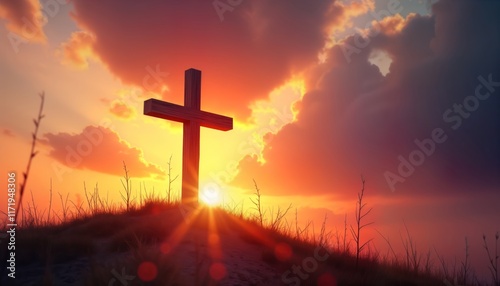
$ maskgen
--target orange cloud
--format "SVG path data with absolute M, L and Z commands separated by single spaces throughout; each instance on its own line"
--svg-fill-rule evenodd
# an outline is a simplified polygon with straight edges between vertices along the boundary
M 340 11 L 340 15 L 334 19 L 333 24 L 330 28 L 330 31 L 339 30 L 343 31 L 347 27 L 351 27 L 353 24 L 351 20 L 356 17 L 367 13 L 375 9 L 375 4 L 374 0 L 362 0 L 360 1 L 355 1 L 347 3 L 343 3 L 339 1 L 335 2 L 335 4 L 332 8 Z
M 41 6 L 39 0 L 5 0 L 0 2 L 0 17 L 5 19 L 8 21 L 6 27 L 12 32 L 23 38 L 26 41 L 41 42 L 45 41 L 46 37 L 43 31 L 43 26 L 47 20 L 41 12 Z
M 341 12 L 336 9 L 330 9 L 334 2 L 321 0 L 306 1 L 300 0 L 283 0 L 245 1 L 233 9 L 224 13 L 222 21 L 211 2 L 175 1 L 160 1 L 145 5 L 139 5 L 133 0 L 90 1 L 75 0 L 73 17 L 81 28 L 95 35 L 94 51 L 108 68 L 124 82 L 163 94 L 163 99 L 174 102 L 183 102 L 184 70 L 193 67 L 203 71 L 202 88 L 202 108 L 209 111 L 222 112 L 241 118 L 247 118 L 250 114 L 249 104 L 259 99 L 265 99 L 273 89 L 282 85 L 294 74 L 301 71 L 317 60 L 317 56 L 330 36 L 324 31 Z
M 95 42 L 95 37 L 90 33 L 83 31 L 72 32 L 70 39 L 66 42 L 61 45 L 61 50 L 58 52 L 62 53 L 62 62 L 65 64 L 72 65 L 78 68 L 88 68 L 88 60 L 97 58 L 93 52 L 93 46 Z
M 396 35 L 400 33 L 401 31 L 405 26 L 407 20 L 411 20 L 412 18 L 416 17 L 416 14 L 409 14 L 406 19 L 401 16 L 402 15 L 397 14 L 392 16 L 386 17 L 379 21 L 374 20 L 371 25 L 376 29 L 380 29 L 382 33 L 386 34 L 387 35 Z
M 139 149 L 131 146 L 120 138 L 117 134 L 108 128 L 97 126 L 87 126 L 80 134 L 59 133 L 55 134 L 49 133 L 45 134 L 41 142 L 47 145 L 51 148 L 49 155 L 66 166 L 76 169 L 86 169 L 98 172 L 114 175 L 119 175 L 123 174 L 123 163 L 124 161 L 132 177 L 155 177 L 160 179 L 164 178 L 165 173 L 159 166 L 146 162 L 143 156 L 143 152 Z
M 112 114 L 120 118 L 125 119 L 130 119 L 134 117 L 135 117 L 136 113 L 134 108 L 119 100 L 116 100 L 112 102 L 110 107 L 109 110 Z

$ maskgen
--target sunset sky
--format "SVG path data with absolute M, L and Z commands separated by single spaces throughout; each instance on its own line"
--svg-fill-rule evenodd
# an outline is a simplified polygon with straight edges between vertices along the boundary
M 123 161 L 127 164 L 134 192 L 144 189 L 164 196 L 167 185 L 168 160 L 172 155 L 172 173 L 180 176 L 182 157 L 182 124 L 143 115 L 143 100 L 154 98 L 183 105 L 184 71 L 191 68 L 202 70 L 202 110 L 234 117 L 234 130 L 225 132 L 203 128 L 201 132 L 200 196 L 217 196 L 226 203 L 243 204 L 246 210 L 252 206 L 249 199 L 254 193 L 253 178 L 259 184 L 265 208 L 286 207 L 290 202 L 297 210 L 303 223 L 314 219 L 316 231 L 326 213 L 331 229 L 343 227 L 344 214 L 353 224 L 356 195 L 361 186 L 361 174 L 366 178 L 366 201 L 373 211 L 369 219 L 375 222 L 366 237 L 374 237 L 377 249 L 384 250 L 386 246 L 375 228 L 398 244 L 405 222 L 423 252 L 434 247 L 450 257 L 463 258 L 464 237 L 469 237 L 472 259 L 478 263 L 484 258 L 481 240 L 483 232 L 491 237 L 500 229 L 500 7 L 497 1 L 409 1 L 386 0 L 332 1 L 319 0 L 158 1 L 108 0 L 104 1 L 62 0 L 0 0 L 0 95 L 2 111 L 0 115 L 0 170 L 6 180 L 8 171 L 16 171 L 20 180 L 28 159 L 33 122 L 39 107 L 38 93 L 44 91 L 46 95 L 44 114 L 39 133 L 38 151 L 27 188 L 42 209 L 48 207 L 50 183 L 52 179 L 54 209 L 60 209 L 58 192 L 76 202 L 84 200 L 83 183 L 91 190 L 97 184 L 102 196 L 108 195 L 111 201 L 121 204 Z M 172 185 L 178 195 L 180 178 Z M 7 203 L 1 203 L 0 210 L 5 211 Z

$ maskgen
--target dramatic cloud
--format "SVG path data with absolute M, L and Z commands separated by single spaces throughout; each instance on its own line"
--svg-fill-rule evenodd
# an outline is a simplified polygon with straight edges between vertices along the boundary
M 120 139 L 118 135 L 108 128 L 91 126 L 87 126 L 81 133 L 77 134 L 61 133 L 56 134 L 46 133 L 41 141 L 51 148 L 49 155 L 66 166 L 77 169 L 86 169 L 113 175 L 123 175 L 123 161 L 126 164 L 131 176 L 136 177 L 151 177 L 164 178 L 164 171 L 158 166 L 149 163 L 145 161 L 141 150 L 130 146 L 128 143 Z
M 410 15 L 405 19 L 396 16 L 385 20 L 369 33 L 350 37 L 341 44 L 331 48 L 326 62 L 312 71 L 308 78 L 308 90 L 299 106 L 297 121 L 285 126 L 278 134 L 267 136 L 264 152 L 265 164 L 261 165 L 255 158 L 247 157 L 241 161 L 235 183 L 250 188 L 253 177 L 272 194 L 320 194 L 330 193 L 349 198 L 359 189 L 359 175 L 365 175 L 373 193 L 389 196 L 394 189 L 397 195 L 448 195 L 459 192 L 498 190 L 500 166 L 500 71 L 500 45 L 499 20 L 500 4 L 492 1 L 442 1 L 433 8 L 433 17 Z M 389 74 L 384 77 L 376 66 L 367 60 L 374 51 L 385 51 L 392 61 Z M 346 46 L 353 48 L 346 54 Z
M 75 0 L 73 18 L 82 29 L 95 35 L 93 49 L 105 65 L 124 82 L 161 92 L 166 100 L 183 103 L 184 71 L 191 67 L 203 70 L 203 109 L 221 111 L 242 118 L 249 116 L 248 103 L 267 97 L 268 93 L 288 80 L 290 76 L 317 62 L 317 58 L 329 38 L 328 32 L 336 24 L 340 25 L 339 19 L 348 15 L 356 15 L 371 8 L 373 1 L 362 1 L 358 4 L 348 6 L 336 5 L 334 1 L 273 0 L 243 1 L 237 6 L 234 1 L 214 6 L 213 1 L 152 1 L 145 5 L 133 0 L 91 1 Z
M 44 17 L 40 10 L 41 8 L 39 0 L 2 0 L 0 3 L 0 17 L 7 20 L 7 28 L 14 33 L 26 40 L 37 42 L 44 41 L 46 36 L 43 31 Z
M 95 41 L 95 37 L 91 34 L 83 31 L 73 32 L 70 39 L 65 43 L 61 44 L 61 49 L 62 59 L 63 63 L 73 65 L 79 68 L 88 68 L 88 59 L 95 59 L 96 57 L 93 53 L 92 47 Z

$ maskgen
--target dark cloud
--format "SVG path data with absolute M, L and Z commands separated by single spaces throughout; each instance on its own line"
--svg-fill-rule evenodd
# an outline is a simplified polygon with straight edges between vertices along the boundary
M 299 105 L 300 111 L 297 121 L 286 126 L 276 135 L 268 136 L 264 152 L 265 164 L 261 165 L 253 158 L 248 157 L 240 162 L 240 172 L 234 182 L 249 188 L 253 177 L 274 194 L 333 193 L 340 197 L 358 190 L 360 173 L 365 175 L 373 192 L 391 195 L 391 190 L 384 175 L 388 171 L 399 176 L 400 157 L 419 165 L 412 170 L 400 167 L 403 181 L 393 184 L 397 192 L 413 195 L 430 194 L 440 195 L 463 191 L 497 191 L 499 186 L 500 158 L 500 67 L 499 20 L 500 4 L 492 1 L 442 1 L 435 6 L 431 17 L 409 15 L 402 26 L 398 27 L 397 18 L 392 19 L 365 38 L 350 37 L 329 51 L 327 62 L 311 73 L 308 79 L 309 90 Z M 384 77 L 377 68 L 368 61 L 373 51 L 385 51 L 392 60 L 389 74 Z M 480 94 L 491 93 L 488 99 L 477 99 L 476 88 L 486 81 L 498 82 L 479 88 Z M 359 48 L 347 60 L 345 50 L 348 45 Z M 461 116 L 454 104 L 464 104 L 470 111 L 465 110 Z M 426 139 L 434 137 L 443 143 L 431 143 Z M 369 41 L 368 45 L 360 47 L 361 40 Z
M 74 18 L 82 29 L 95 35 L 94 52 L 110 70 L 125 82 L 160 91 L 165 84 L 170 88 L 163 95 L 166 100 L 182 103 L 184 75 L 183 71 L 191 67 L 204 71 L 203 84 L 203 108 L 209 110 L 221 110 L 241 118 L 249 115 L 248 104 L 257 99 L 266 98 L 269 92 L 289 79 L 291 75 L 302 70 L 317 61 L 317 57 L 328 39 L 327 30 L 333 25 L 340 25 L 339 19 L 362 10 L 362 4 L 351 6 L 334 5 L 334 1 L 273 0 L 245 1 L 224 11 L 222 21 L 212 1 L 150 1 L 146 4 L 134 0 L 90 1 L 75 0 L 74 5 Z
M 110 129 L 103 127 L 88 126 L 79 134 L 60 133 L 54 134 L 50 133 L 44 134 L 42 142 L 51 148 L 49 155 L 56 160 L 71 168 L 78 169 L 86 169 L 98 172 L 114 175 L 123 175 L 123 162 L 125 162 L 132 177 L 151 177 L 164 178 L 165 173 L 160 167 L 145 161 L 141 150 L 131 146 L 126 142 L 120 139 L 118 135 Z

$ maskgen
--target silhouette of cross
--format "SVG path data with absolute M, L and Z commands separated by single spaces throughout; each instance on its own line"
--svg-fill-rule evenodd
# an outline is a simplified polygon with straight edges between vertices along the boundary
M 233 129 L 233 119 L 228 117 L 208 112 L 201 110 L 201 71 L 194 69 L 189 69 L 185 71 L 185 81 L 184 106 L 174 104 L 154 99 L 149 99 L 144 102 L 144 114 L 146 115 L 179 122 L 183 122 L 183 150 L 182 173 L 182 204 L 197 205 L 198 201 L 199 167 L 200 145 L 200 126 L 225 131 Z

